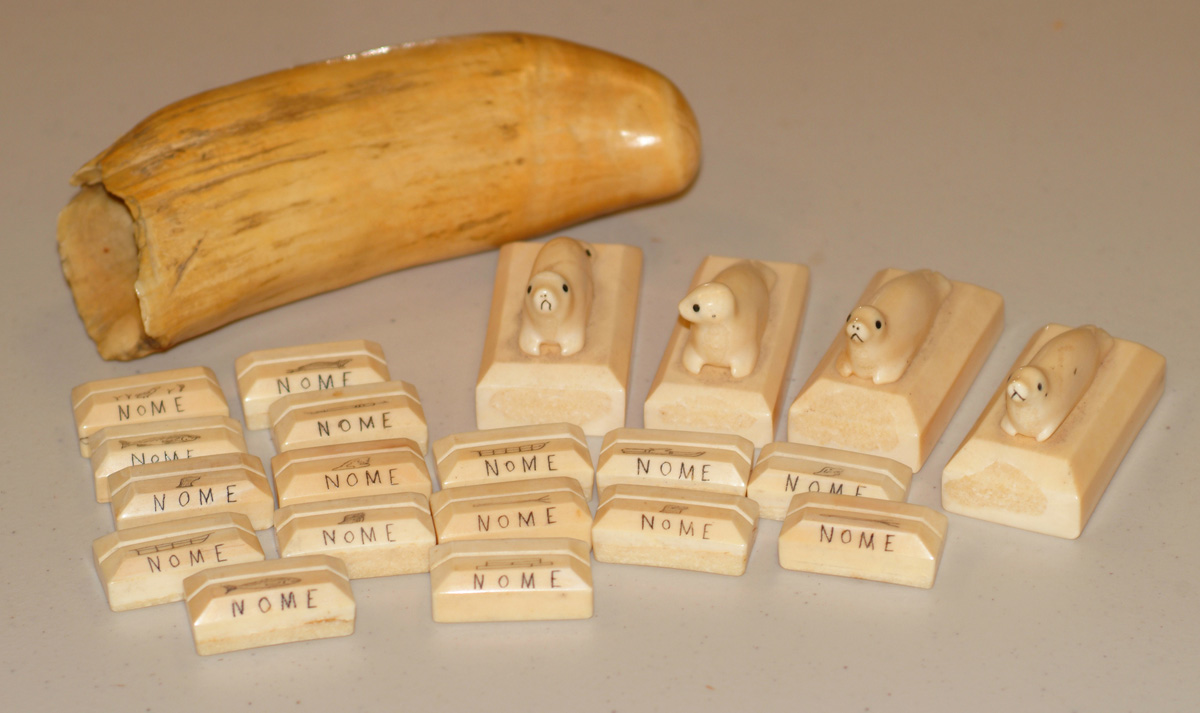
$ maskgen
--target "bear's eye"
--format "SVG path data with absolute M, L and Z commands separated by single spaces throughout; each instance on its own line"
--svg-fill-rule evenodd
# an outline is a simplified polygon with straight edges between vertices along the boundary
M 693 304 L 692 308 L 694 312 L 700 312 L 700 306 L 697 304 Z
M 590 249 L 585 249 L 585 253 L 587 256 L 588 257 L 592 257 L 592 253 Z
M 532 285 L 528 285 L 530 286 L 527 286 L 527 294 L 531 293 L 532 289 Z
M 875 324 L 875 328 L 877 329 L 881 329 L 882 327 L 882 323 L 880 320 L 876 320 Z
M 569 290 L 568 285 L 564 283 L 562 287 L 563 292 L 565 293 L 569 292 Z
M 1043 385 L 1040 381 L 1037 385 L 1038 392 L 1043 390 Z

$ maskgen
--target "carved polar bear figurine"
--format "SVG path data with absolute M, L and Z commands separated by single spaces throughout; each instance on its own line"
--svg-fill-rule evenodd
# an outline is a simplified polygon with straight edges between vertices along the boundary
M 1091 385 L 1102 361 L 1113 346 L 1114 340 L 1103 330 L 1092 325 L 1086 325 L 1059 334 L 1045 343 L 1027 364 L 1016 369 L 1010 377 L 1005 390 L 1005 413 L 1001 420 L 1001 427 L 1008 434 L 1034 437 L 1040 443 L 1054 434 Z
M 713 280 L 696 287 L 679 304 L 679 312 L 684 319 L 691 323 L 689 336 L 682 353 L 682 364 L 691 373 L 698 374 L 705 364 L 729 368 L 732 378 L 739 379 L 752 373 L 756 365 L 769 310 L 769 292 L 776 279 L 775 273 L 768 267 L 759 262 L 743 260 L 728 267 L 716 275 Z
M 558 344 L 562 356 L 567 356 L 579 352 L 584 346 L 593 293 L 592 270 L 592 248 L 587 244 L 568 237 L 559 237 L 547 242 L 535 257 L 523 302 L 523 311 L 518 341 L 521 352 L 531 356 L 539 356 L 543 343 Z
M 903 375 L 927 337 L 941 305 L 951 290 L 951 283 L 939 273 L 924 269 L 906 273 L 887 281 L 865 304 L 855 307 L 847 318 L 845 332 L 847 336 L 846 347 L 836 360 L 835 367 L 842 376 L 854 375 L 870 379 L 876 384 L 893 383 Z

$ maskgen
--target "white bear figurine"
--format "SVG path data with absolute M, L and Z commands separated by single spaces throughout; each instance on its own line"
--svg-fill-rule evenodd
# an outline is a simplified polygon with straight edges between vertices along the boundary
M 838 373 L 843 376 L 854 375 L 871 380 L 876 384 L 889 384 L 901 378 L 928 336 L 941 305 L 952 289 L 951 283 L 940 273 L 924 269 L 905 273 L 884 283 L 869 301 L 854 308 L 847 318 L 844 330 L 847 336 L 846 347 L 834 362 Z
M 583 350 L 593 293 L 591 260 L 593 256 L 593 249 L 587 244 L 568 237 L 560 237 L 547 242 L 538 253 L 533 264 L 524 299 L 518 344 L 522 352 L 531 356 L 540 356 L 542 344 L 557 344 L 562 356 L 569 356 Z
M 689 336 L 682 353 L 682 364 L 690 373 L 699 374 L 704 365 L 727 367 L 734 379 L 744 378 L 753 372 L 757 363 L 770 305 L 769 292 L 776 279 L 774 272 L 764 264 L 754 261 L 743 260 L 721 271 L 712 280 L 695 288 L 679 304 L 679 312 L 683 319 L 691 323 Z

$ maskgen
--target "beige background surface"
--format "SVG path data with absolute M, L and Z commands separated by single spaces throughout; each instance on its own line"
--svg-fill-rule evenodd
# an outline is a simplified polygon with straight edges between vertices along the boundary
M 1197 243 L 1200 221 L 1200 5 L 1193 3 L 928 3 L 645 2 L 102 3 L 6 3 L 0 31 L 0 221 L 1 371 L 0 558 L 0 691 L 11 710 L 371 710 L 703 710 L 1192 710 L 1199 695 L 1197 408 Z M 55 215 L 70 197 L 69 174 L 149 112 L 190 93 L 293 64 L 408 40 L 501 28 L 558 35 L 636 58 L 673 78 L 694 105 L 704 136 L 704 167 L 692 191 L 678 200 L 592 222 L 570 232 L 583 240 L 638 244 L 646 257 L 628 412 L 634 426 L 691 273 L 709 252 L 805 263 L 812 269 L 810 301 L 786 396 L 791 401 L 870 275 L 882 267 L 926 267 L 997 290 L 1007 299 L 1007 326 L 996 349 L 913 486 L 911 502 L 938 507 L 940 471 L 1033 329 L 1047 322 L 1095 323 L 1167 355 L 1167 391 L 1078 541 L 1065 541 L 953 516 L 938 584 L 928 591 L 782 571 L 775 562 L 778 523 L 763 521 L 746 576 L 739 578 L 596 563 L 596 617 L 582 623 L 433 625 L 425 575 L 355 582 L 359 630 L 353 637 L 204 658 L 195 655 L 182 604 L 111 614 L 90 561 L 90 541 L 112 529 L 109 511 L 94 502 L 88 467 L 76 452 L 67 392 L 81 381 L 198 364 L 213 367 L 232 401 L 234 358 L 255 348 L 363 337 L 383 344 L 393 375 L 418 385 L 434 438 L 473 427 L 472 399 L 496 260 L 494 252 L 394 274 L 249 319 L 161 355 L 126 364 L 101 362 L 83 331 L 58 268 L 53 239 Z M 250 433 L 252 451 L 270 456 L 269 437 Z

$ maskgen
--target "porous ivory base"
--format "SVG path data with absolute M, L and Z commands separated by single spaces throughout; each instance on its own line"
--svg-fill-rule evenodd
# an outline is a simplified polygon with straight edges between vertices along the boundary
M 804 317 L 808 287 L 809 268 L 801 264 L 763 261 L 776 274 L 776 281 L 770 292 L 770 309 L 757 363 L 753 372 L 741 379 L 733 379 L 727 368 L 704 366 L 698 375 L 690 373 L 682 364 L 682 353 L 689 337 L 689 325 L 680 317 L 677 322 L 644 406 L 644 424 L 646 428 L 735 434 L 747 438 L 758 448 L 773 441 L 783 396 L 783 386 L 789 371 L 797 336 Z M 687 290 L 680 291 L 680 299 L 699 285 L 712 280 L 720 271 L 742 259 L 710 256 L 701 264 Z
M 845 334 L 841 330 L 789 410 L 787 441 L 886 456 L 918 471 L 932 450 L 996 342 L 1003 327 L 1003 300 L 997 293 L 968 283 L 952 282 L 953 289 L 942 304 L 927 339 L 901 378 L 890 384 L 877 384 L 854 375 L 843 377 L 836 371 L 835 360 L 845 347 Z M 856 304 L 861 304 L 871 297 L 883 283 L 905 272 L 897 269 L 884 269 L 873 277 Z
M 538 243 L 515 243 L 504 246 L 500 251 L 488 330 L 476 390 L 477 428 L 486 429 L 560 422 L 578 424 L 587 435 L 599 436 L 624 425 L 631 353 L 640 285 L 642 254 L 640 248 L 616 244 L 594 244 L 593 280 L 594 292 L 584 349 L 568 357 L 544 353 L 537 357 L 526 356 L 519 348 L 517 339 L 522 317 L 522 300 L 534 259 L 542 246 Z
M 1000 425 L 1005 406 L 1003 395 L 1010 369 L 972 430 L 944 469 L 942 481 L 942 506 L 947 511 L 1031 531 L 1074 539 L 1081 533 L 1118 466 L 1164 391 L 1165 358 L 1145 346 L 1116 338 L 1113 347 L 1101 365 L 1091 386 L 1054 434 L 1041 443 L 1029 436 L 1005 434 Z M 1069 328 L 1055 323 L 1038 330 L 1014 363 L 1014 368 L 1026 364 L 1043 344 Z

